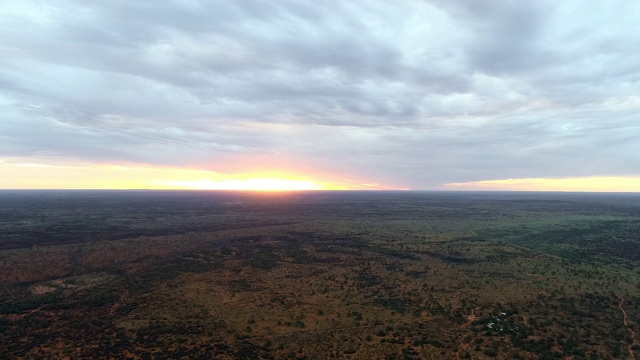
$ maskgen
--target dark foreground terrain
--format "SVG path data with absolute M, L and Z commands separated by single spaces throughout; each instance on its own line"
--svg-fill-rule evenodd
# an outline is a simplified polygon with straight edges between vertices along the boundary
M 338 358 L 379 359 L 640 359 L 640 259 L 640 196 L 628 194 L 575 194 L 368 192 L 239 193 L 225 192 L 38 192 L 0 191 L 0 358 L 79 358 L 208 359 L 212 358 L 315 359 Z

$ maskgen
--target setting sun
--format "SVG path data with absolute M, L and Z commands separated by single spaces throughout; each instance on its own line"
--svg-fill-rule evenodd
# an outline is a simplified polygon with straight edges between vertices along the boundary
M 220 181 L 205 180 L 163 181 L 158 183 L 171 188 L 176 188 L 200 190 L 236 190 L 259 191 L 284 191 L 307 190 L 344 190 L 348 188 L 326 183 L 320 183 L 315 181 L 272 178 L 250 178 L 242 180 L 235 179 Z
M 347 180 L 336 174 L 311 173 L 302 175 L 287 171 L 270 171 L 231 173 L 224 173 L 205 170 L 181 168 L 167 168 L 127 165 L 55 164 L 24 163 L 18 159 L 0 159 L 3 175 L 0 179 L 0 188 L 11 189 L 125 189 L 174 190 L 226 190 L 249 191 L 292 191 L 315 190 L 363 190 L 400 189 L 395 187 L 347 178 Z M 47 171 L 43 177 L 43 169 Z

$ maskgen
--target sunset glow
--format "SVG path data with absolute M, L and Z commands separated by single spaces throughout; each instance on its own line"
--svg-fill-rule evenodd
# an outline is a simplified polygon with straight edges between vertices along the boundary
M 163 189 L 186 190 L 226 190 L 271 191 L 327 190 L 394 189 L 400 188 L 350 180 L 337 181 L 326 175 L 303 176 L 285 172 L 266 172 L 227 174 L 204 170 L 175 168 L 159 168 L 139 166 L 105 165 L 100 166 L 61 164 L 54 165 L 13 161 L 1 161 L 0 166 L 3 175 L 0 179 L 0 188 L 7 189 Z
M 553 191 L 598 192 L 635 192 L 640 191 L 640 177 L 583 177 L 581 178 L 540 178 L 508 179 L 446 184 L 445 188 L 451 190 L 467 190 L 512 191 Z
M 281 191 L 304 190 L 346 190 L 346 188 L 330 184 L 325 184 L 314 181 L 288 179 L 270 178 L 250 178 L 245 180 L 233 179 L 220 181 L 204 180 L 179 180 L 161 181 L 157 183 L 161 186 L 163 185 L 169 188 L 190 189 L 201 190 L 239 190 L 262 191 Z

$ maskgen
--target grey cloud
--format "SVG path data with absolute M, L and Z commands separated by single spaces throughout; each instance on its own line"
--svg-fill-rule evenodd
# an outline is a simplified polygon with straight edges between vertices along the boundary
M 636 118 L 640 104 L 638 39 L 634 35 L 640 28 L 632 15 L 640 13 L 640 7 L 626 2 L 588 3 L 581 1 L 556 2 L 407 0 L 398 3 L 359 1 L 350 2 L 250 1 L 42 1 L 37 9 L 19 11 L 25 4 L 16 0 L 2 6 L 10 10 L 0 17 L 0 156 L 67 156 L 88 161 L 118 161 L 180 165 L 208 160 L 223 163 L 235 155 L 295 154 L 329 171 L 353 173 L 374 181 L 431 189 L 443 183 L 504 178 L 637 173 L 639 130 Z
M 500 74 L 523 71 L 552 61 L 539 43 L 544 31 L 545 21 L 552 9 L 542 1 L 535 2 L 501 1 L 484 2 L 480 1 L 464 0 L 466 1 L 438 2 L 443 6 L 449 8 L 458 18 L 458 23 L 468 23 L 473 32 L 473 36 L 470 42 L 468 50 L 469 59 L 472 66 L 484 72 Z

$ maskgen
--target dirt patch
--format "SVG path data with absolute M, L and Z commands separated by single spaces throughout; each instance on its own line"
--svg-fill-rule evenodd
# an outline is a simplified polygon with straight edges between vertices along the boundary
M 50 286 L 39 284 L 41 285 L 36 285 L 30 288 L 31 293 L 34 295 L 42 295 L 52 293 L 56 291 L 58 289 L 55 287 Z

